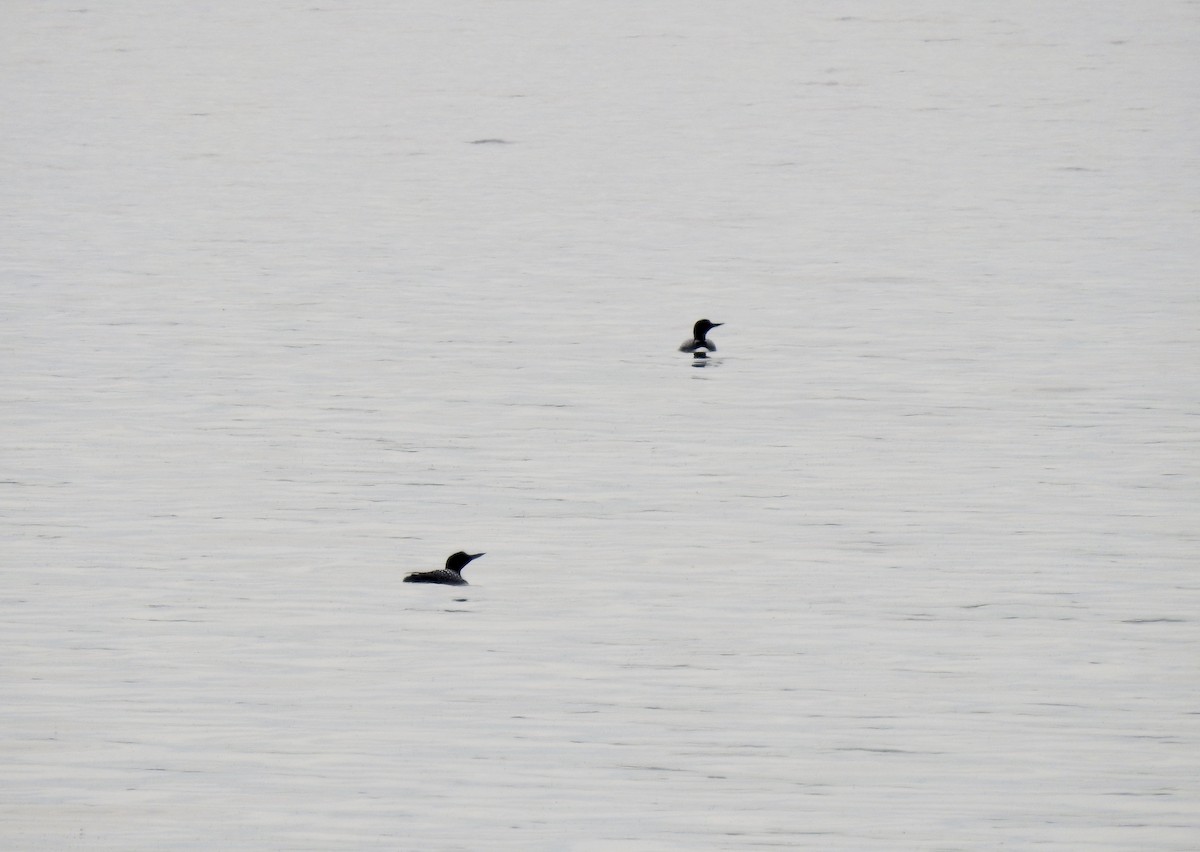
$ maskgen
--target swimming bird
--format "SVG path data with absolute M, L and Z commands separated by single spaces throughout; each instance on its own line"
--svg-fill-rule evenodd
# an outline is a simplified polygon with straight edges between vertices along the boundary
M 461 572 L 469 562 L 486 554 L 483 553 L 471 555 L 461 551 L 453 554 L 447 558 L 445 567 L 434 571 L 413 573 L 405 577 L 402 582 L 455 585 L 468 585 L 467 581 L 461 576 Z
M 705 337 L 708 331 L 725 323 L 714 323 L 707 319 L 701 319 L 695 323 L 692 339 L 685 341 L 679 348 L 681 352 L 693 352 L 698 357 L 705 357 L 706 353 L 699 351 L 705 349 L 716 352 L 717 347 Z

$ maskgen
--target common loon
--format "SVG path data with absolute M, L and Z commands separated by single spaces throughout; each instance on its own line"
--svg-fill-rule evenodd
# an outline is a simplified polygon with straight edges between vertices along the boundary
M 403 582 L 454 585 L 468 585 L 467 581 L 461 576 L 461 572 L 469 562 L 486 554 L 483 553 L 471 555 L 461 551 L 453 554 L 447 558 L 445 568 L 427 572 L 422 572 L 410 574 L 404 578 Z
M 701 319 L 695 323 L 692 339 L 684 342 L 679 348 L 681 352 L 693 352 L 699 358 L 705 357 L 706 353 L 700 350 L 716 351 L 717 347 L 705 337 L 708 331 L 725 323 L 714 323 L 707 319 Z

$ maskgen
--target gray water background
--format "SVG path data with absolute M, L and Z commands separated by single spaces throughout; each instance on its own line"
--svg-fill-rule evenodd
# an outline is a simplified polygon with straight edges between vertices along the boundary
M 1197 579 L 1197 4 L 719 3 L 130 3 L 111 6 L 17 1 L 0 10 L 2 215 L 0 590 L 0 841 L 24 849 L 901 849 L 1194 850 L 1200 837 Z M 401 584 L 456 550 L 485 551 L 462 590 Z M 674 349 L 701 315 L 717 320 L 718 359 L 699 370 Z

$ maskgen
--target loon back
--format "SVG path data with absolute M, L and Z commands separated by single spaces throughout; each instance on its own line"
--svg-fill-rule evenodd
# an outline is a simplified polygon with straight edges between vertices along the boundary
M 434 571 L 414 573 L 405 577 L 403 582 L 410 583 L 442 584 L 449 585 L 468 585 L 467 581 L 458 573 L 443 569 L 439 569 Z

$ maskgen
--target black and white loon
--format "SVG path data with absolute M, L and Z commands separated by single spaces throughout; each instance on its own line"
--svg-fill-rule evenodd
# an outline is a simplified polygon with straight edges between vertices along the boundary
M 469 554 L 460 551 L 453 554 L 447 558 L 445 568 L 432 571 L 408 574 L 402 582 L 455 585 L 468 585 L 467 581 L 460 574 L 468 563 L 486 554 L 483 553 L 474 554 Z
M 716 327 L 723 325 L 725 323 L 714 323 L 707 319 L 701 319 L 695 323 L 692 339 L 685 341 L 679 348 L 681 352 L 690 352 L 695 353 L 697 357 L 704 357 L 706 353 L 701 350 L 716 351 L 717 347 L 706 337 L 707 332 Z

